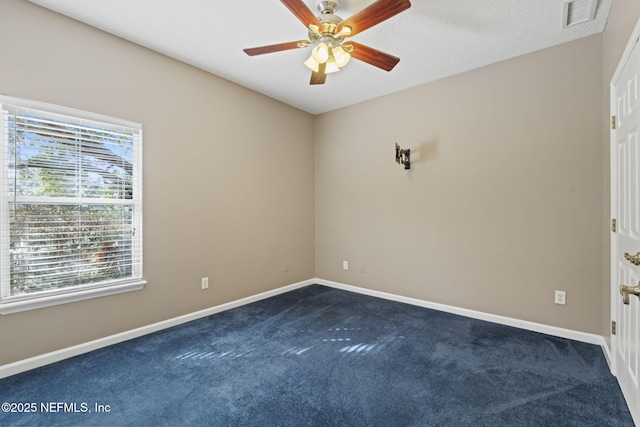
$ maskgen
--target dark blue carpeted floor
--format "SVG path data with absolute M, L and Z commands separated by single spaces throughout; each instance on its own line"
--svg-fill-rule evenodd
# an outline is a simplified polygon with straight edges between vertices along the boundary
M 510 426 L 630 426 L 634 425 L 614 376 L 610 374 L 600 347 L 335 289 L 314 285 L 1 380 L 0 402 L 37 403 L 37 413 L 0 413 L 0 426 L 72 425 L 85 426 Z M 109 412 L 96 412 L 96 404 L 108 406 Z M 42 404 L 60 412 L 43 413 Z

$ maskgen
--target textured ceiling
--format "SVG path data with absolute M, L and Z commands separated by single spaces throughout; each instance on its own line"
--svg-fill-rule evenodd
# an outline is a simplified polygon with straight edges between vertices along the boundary
M 387 72 L 354 59 L 339 72 L 328 75 L 326 85 L 309 86 L 310 71 L 302 64 L 311 51 L 307 48 L 249 57 L 242 50 L 247 48 L 308 38 L 306 29 L 279 0 L 242 1 L 227 0 L 28 0 L 37 4 L 202 69 L 313 114 L 326 112 L 517 56 L 604 31 L 612 0 L 597 0 L 595 19 L 565 28 L 563 22 L 564 0 L 412 0 L 411 8 L 374 27 L 354 36 L 353 40 L 402 58 L 393 71 Z M 340 0 L 340 7 L 335 14 L 345 19 L 371 4 L 374 0 Z M 304 0 L 308 7 L 315 12 L 316 0 Z

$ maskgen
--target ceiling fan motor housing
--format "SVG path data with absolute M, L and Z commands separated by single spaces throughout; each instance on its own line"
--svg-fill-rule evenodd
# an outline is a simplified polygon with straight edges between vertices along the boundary
M 338 25 L 344 20 L 337 15 L 331 14 L 323 14 L 318 17 L 318 20 L 323 24 L 323 28 L 320 28 L 318 32 L 316 32 L 313 29 L 309 31 L 309 37 L 312 42 L 315 43 L 322 39 L 331 39 L 335 43 L 339 43 L 343 41 L 344 37 L 340 35 L 337 35 L 337 31 Z

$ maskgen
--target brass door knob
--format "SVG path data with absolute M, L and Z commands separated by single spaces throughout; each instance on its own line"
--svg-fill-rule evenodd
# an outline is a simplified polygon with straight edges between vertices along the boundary
M 636 266 L 639 265 L 640 265 L 640 252 L 639 252 L 635 255 L 631 255 L 627 253 L 624 254 L 625 259 L 626 259 Z
M 623 298 L 623 302 L 626 306 L 630 304 L 629 297 L 632 294 L 638 296 L 640 299 L 640 284 L 637 286 L 631 287 L 633 286 L 626 286 L 621 284 L 620 287 L 620 292 Z

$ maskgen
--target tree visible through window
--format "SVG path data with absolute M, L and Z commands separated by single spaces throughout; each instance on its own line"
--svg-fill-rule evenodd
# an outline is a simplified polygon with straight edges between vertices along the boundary
M 1 209 L 2 238 L 0 242 L 2 303 L 90 288 L 105 287 L 142 280 L 141 214 L 141 127 L 121 120 L 42 104 L 1 97 L 2 103 L 2 144 Z

